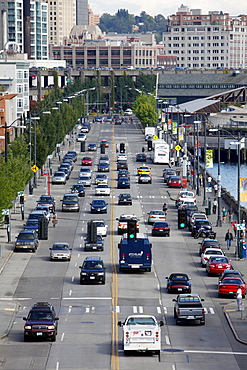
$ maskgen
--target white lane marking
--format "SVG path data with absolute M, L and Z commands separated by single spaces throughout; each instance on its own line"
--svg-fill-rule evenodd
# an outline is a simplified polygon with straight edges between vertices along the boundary
M 139 313 L 143 313 L 143 307 L 141 306 L 139 306 Z
M 65 333 L 62 333 L 61 340 L 62 341 L 63 341 Z
M 72 292 L 72 290 L 69 291 L 69 296 L 71 296 Z
M 80 253 L 78 253 L 78 257 L 80 257 Z
M 83 236 L 81 236 L 81 239 L 83 239 Z
M 213 354 L 217 354 L 228 355 L 226 354 L 231 355 L 247 355 L 247 352 L 233 352 L 235 351 L 230 352 L 229 350 L 229 352 L 217 351 L 219 352 L 215 351 L 204 351 L 188 350 L 184 350 L 184 353 L 196 353 Z
M 161 314 L 161 309 L 158 305 L 157 309 L 157 313 L 160 314 Z
M 80 244 L 79 247 L 82 248 L 82 244 Z
M 165 340 L 167 345 L 170 345 L 170 341 L 168 336 L 166 334 L 165 336 Z
M 96 299 L 101 300 L 107 299 L 105 300 L 110 300 L 113 298 L 111 297 L 64 297 L 63 300 L 68 300 L 72 299 L 79 300 L 83 300 L 87 299 L 94 300 Z
M 92 309 L 92 312 L 95 312 L 95 307 L 93 305 Z
M 137 306 L 133 306 L 133 312 L 136 313 L 137 313 Z
M 157 286 L 158 292 L 160 289 L 160 284 L 158 282 Z
M 59 362 L 57 362 L 56 365 L 56 370 L 60 369 L 59 368 Z
M 86 307 L 86 311 L 84 312 L 89 313 L 90 312 L 90 308 L 88 307 Z
M 74 280 L 74 276 L 72 276 L 72 283 Z
M 75 263 L 75 267 L 77 267 L 77 263 Z
M 214 309 L 210 307 L 209 310 L 211 314 L 215 314 Z
M 156 279 L 157 278 L 157 274 L 155 269 L 154 271 L 154 275 Z
M 72 306 L 69 306 L 68 313 L 70 313 L 72 309 Z
M 119 313 L 120 311 L 120 306 L 116 306 L 116 313 Z
M 208 314 L 208 311 L 206 307 L 204 307 L 205 313 L 206 314 Z
M 167 315 L 167 308 L 165 307 L 163 307 L 165 315 L 166 313 Z

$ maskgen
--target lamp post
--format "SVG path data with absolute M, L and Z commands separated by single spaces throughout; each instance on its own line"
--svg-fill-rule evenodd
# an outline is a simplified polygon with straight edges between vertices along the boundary
M 206 123 L 205 116 L 203 120 L 204 130 L 204 162 L 203 179 L 203 204 L 201 205 L 205 206 L 207 205 L 206 192 L 206 151 L 207 147 L 206 136 Z
M 5 130 L 4 141 L 5 139 L 5 161 L 7 164 L 8 160 L 8 132 L 7 130 L 12 127 L 12 125 L 16 122 L 20 120 L 22 124 L 22 117 L 20 117 L 15 120 L 9 125 L 7 125 L 6 121 L 4 126 L 0 126 L 0 128 L 4 128 Z M 22 128 L 26 128 L 26 126 L 20 125 L 15 127 L 19 128 L 22 129 Z
M 194 120 L 194 148 L 196 148 L 196 164 L 195 161 L 195 155 L 194 158 L 194 177 L 193 179 L 194 187 L 196 187 L 196 193 L 199 197 L 200 195 L 200 189 L 199 172 L 199 124 L 201 124 L 201 121 L 196 120 L 195 122 Z M 195 128 L 197 132 L 196 138 L 197 142 L 196 146 L 195 144 Z M 196 184 L 195 181 L 195 168 L 196 170 Z

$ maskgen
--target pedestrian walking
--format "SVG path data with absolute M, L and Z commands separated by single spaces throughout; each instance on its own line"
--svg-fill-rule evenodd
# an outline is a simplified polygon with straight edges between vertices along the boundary
M 54 228 L 55 228 L 58 222 L 57 215 L 58 214 L 54 213 L 52 219 L 52 224 Z
M 239 312 L 241 310 L 242 302 L 242 292 L 241 285 L 239 285 L 237 290 L 236 294 L 237 308 Z
M 203 186 L 203 176 L 201 172 L 199 175 L 199 178 L 200 186 Z
M 218 203 L 216 198 L 214 198 L 213 203 L 213 214 L 216 214 Z
M 211 187 L 212 185 L 212 178 L 210 175 L 207 179 L 208 185 L 208 187 Z
M 229 223 L 232 223 L 233 221 L 233 219 L 234 211 L 232 206 L 230 206 L 228 210 L 228 213 Z
M 227 249 L 230 250 L 231 244 L 233 240 L 233 236 L 230 230 L 231 229 L 228 229 L 226 234 L 225 236 L 225 240 L 227 244 Z
M 225 207 L 222 207 L 222 219 L 223 223 L 226 223 L 226 220 L 227 212 Z
M 239 222 L 236 221 L 232 222 L 232 228 L 234 232 L 234 235 L 236 238 L 237 234 L 237 227 L 238 223 Z

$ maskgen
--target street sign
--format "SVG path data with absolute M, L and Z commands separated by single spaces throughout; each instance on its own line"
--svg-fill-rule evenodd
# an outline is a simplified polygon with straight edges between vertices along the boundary
M 24 195 L 24 193 L 25 192 L 21 191 L 19 192 L 18 193 L 19 197 L 20 196 Z
M 153 135 L 152 138 L 154 139 L 158 139 L 158 136 L 157 135 Z
M 35 165 L 34 164 L 31 168 L 31 170 L 34 172 L 36 172 L 40 169 Z
M 212 187 L 207 187 L 206 190 L 206 192 L 212 192 Z
M 237 230 L 243 230 L 244 232 L 245 228 L 245 224 L 237 224 Z
M 180 151 L 182 149 L 180 145 L 176 145 L 175 147 L 176 151 Z
M 3 209 L 2 211 L 2 215 L 9 215 L 9 209 Z

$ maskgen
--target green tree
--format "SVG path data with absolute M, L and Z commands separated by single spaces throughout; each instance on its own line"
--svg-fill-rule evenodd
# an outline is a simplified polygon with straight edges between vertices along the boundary
M 158 120 L 158 116 L 156 112 L 156 101 L 154 96 L 149 96 L 142 94 L 140 94 L 136 99 L 136 100 L 133 107 L 133 111 L 134 113 L 138 118 L 144 126 L 149 125 L 156 125 L 156 124 Z

